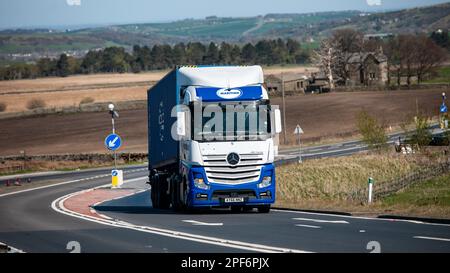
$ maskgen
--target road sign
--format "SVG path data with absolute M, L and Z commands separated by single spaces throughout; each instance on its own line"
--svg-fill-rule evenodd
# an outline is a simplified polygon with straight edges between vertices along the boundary
M 114 151 L 120 148 L 122 141 L 119 135 L 115 134 L 109 134 L 105 139 L 105 144 L 106 148 L 112 151 Z
M 115 169 L 111 171 L 112 179 L 112 185 L 111 183 L 112 188 L 120 188 L 123 183 L 123 171 L 121 170 L 115 170 Z
M 442 113 L 446 113 L 448 111 L 447 106 L 443 103 L 440 107 L 440 112 Z
M 304 132 L 300 126 L 301 125 L 297 125 L 294 131 L 294 134 L 298 135 L 299 134 L 303 134 Z

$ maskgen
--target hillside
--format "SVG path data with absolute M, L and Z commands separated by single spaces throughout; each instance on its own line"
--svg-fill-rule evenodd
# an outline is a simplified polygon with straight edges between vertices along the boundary
M 433 6 L 388 12 L 369 14 L 358 11 L 349 11 L 294 14 L 270 14 L 263 16 L 240 18 L 224 18 L 212 16 L 204 19 L 188 19 L 166 23 L 131 24 L 73 30 L 60 31 L 47 29 L 27 30 L 6 30 L 0 31 L 0 60 L 15 60 L 22 61 L 33 60 L 43 56 L 55 57 L 62 52 L 66 52 L 72 55 L 84 55 L 88 50 L 115 45 L 125 47 L 129 49 L 135 44 L 146 45 L 196 41 L 205 42 L 214 41 L 219 42 L 223 41 L 237 43 L 250 42 L 265 38 L 283 38 L 290 37 L 307 43 L 311 43 L 319 38 L 327 35 L 335 28 L 352 27 L 368 33 L 430 32 L 439 28 L 448 29 L 450 25 L 450 3 Z

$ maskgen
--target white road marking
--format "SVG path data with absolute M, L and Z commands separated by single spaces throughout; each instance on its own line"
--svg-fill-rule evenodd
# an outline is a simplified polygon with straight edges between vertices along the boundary
M 147 226 L 141 226 L 118 220 L 101 219 L 72 211 L 64 207 L 64 201 L 73 196 L 80 194 L 102 187 L 110 185 L 109 182 L 108 184 L 85 190 L 80 191 L 63 196 L 53 201 L 51 205 L 52 209 L 60 213 L 73 217 L 105 225 L 154 234 L 180 239 L 215 245 L 226 247 L 246 250 L 258 252 L 273 253 L 308 253 L 309 251 L 294 249 L 276 247 L 240 241 L 230 240 L 215 237 L 205 236 L 189 233 Z
M 320 226 L 308 225 L 296 224 L 295 226 L 302 227 L 313 228 L 317 228 L 315 229 L 322 228 Z
M 450 227 L 450 224 L 432 223 L 417 221 L 402 219 L 379 218 L 363 217 L 360 216 L 342 215 L 327 213 L 310 212 L 285 209 L 278 209 L 274 208 L 270 210 L 272 211 L 270 212 L 286 213 L 292 213 L 296 214 L 324 216 L 343 218 L 353 219 L 364 220 L 383 221 L 394 222 L 404 222 L 417 224 L 428 225 L 442 226 L 446 226 Z
M 203 222 L 192 220 L 182 220 L 183 222 L 190 223 L 194 225 L 198 225 L 215 226 L 223 226 L 223 223 L 211 223 Z
M 435 240 L 439 241 L 443 241 L 450 242 L 450 239 L 444 238 L 433 237 L 421 236 L 413 236 L 413 238 L 420 239 Z
M 58 186 L 73 183 L 85 181 L 88 181 L 94 179 L 102 178 L 110 176 L 110 174 L 105 174 L 103 175 L 99 175 L 92 177 L 90 177 L 79 179 L 67 181 L 54 184 L 47 185 L 28 189 L 17 191 L 12 192 L 8 193 L 0 194 L 0 197 L 8 196 L 22 193 L 27 192 Z M 135 172 L 138 170 L 132 170 L 130 171 L 124 171 L 124 173 Z M 140 177 L 133 180 L 137 180 L 142 179 L 147 177 Z M 145 169 L 138 169 L 140 171 Z M 132 182 L 132 180 L 129 181 Z
M 0 246 L 1 244 L 2 246 L 7 248 L 7 253 L 26 253 L 23 250 L 13 247 L 10 245 L 8 245 L 2 242 L 0 242 Z
M 326 223 L 343 224 L 349 224 L 349 222 L 342 220 L 335 220 L 337 221 L 330 220 L 325 220 L 309 218 L 291 218 L 294 220 L 306 221 L 310 221 L 320 223 Z
M 360 233 L 365 233 L 367 231 L 363 230 L 359 230 Z

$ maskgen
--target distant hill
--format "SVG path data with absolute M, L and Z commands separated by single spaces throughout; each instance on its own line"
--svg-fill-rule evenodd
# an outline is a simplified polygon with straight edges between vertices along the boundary
M 188 19 L 167 23 L 132 24 L 81 29 L 73 31 L 62 31 L 46 29 L 26 30 L 8 30 L 0 31 L 0 59 L 21 60 L 33 59 L 44 56 L 56 56 L 64 51 L 76 56 L 85 54 L 89 50 L 114 45 L 123 46 L 129 49 L 135 44 L 146 45 L 152 45 L 160 43 L 171 43 L 196 41 L 205 42 L 227 42 L 240 43 L 251 42 L 266 38 L 293 38 L 305 43 L 313 43 L 322 37 L 329 35 L 336 28 L 352 27 L 367 33 L 394 33 L 417 32 L 429 32 L 439 28 L 450 29 L 450 3 L 432 6 L 397 11 L 369 14 L 357 11 L 321 12 L 317 13 L 295 14 L 268 14 L 264 16 L 239 18 L 224 18 L 213 16 L 202 19 Z

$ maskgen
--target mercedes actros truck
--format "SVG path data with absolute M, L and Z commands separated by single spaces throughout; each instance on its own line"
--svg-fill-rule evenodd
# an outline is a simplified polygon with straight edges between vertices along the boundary
M 228 207 L 235 211 L 256 209 L 260 212 L 267 213 L 275 200 L 276 192 L 276 181 L 274 159 L 278 150 L 277 136 L 281 131 L 281 120 L 280 111 L 277 107 L 270 104 L 268 93 L 264 85 L 263 72 L 261 66 L 181 66 L 174 69 L 155 85 L 148 90 L 148 153 L 149 183 L 151 187 L 151 199 L 153 208 L 171 208 L 178 210 L 197 208 Z

